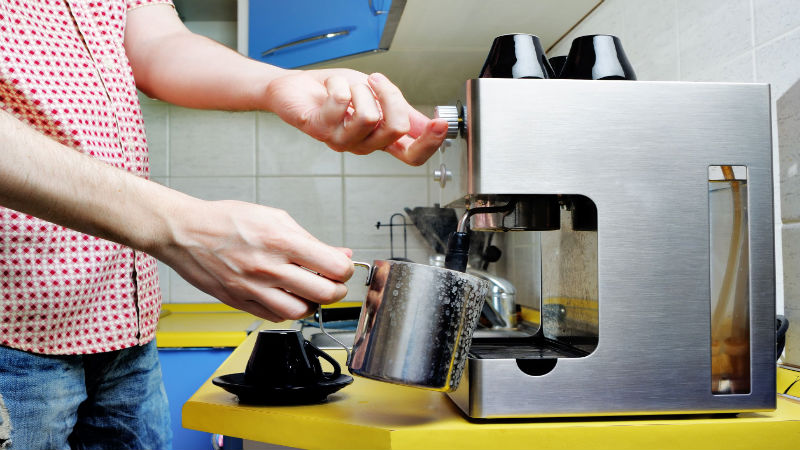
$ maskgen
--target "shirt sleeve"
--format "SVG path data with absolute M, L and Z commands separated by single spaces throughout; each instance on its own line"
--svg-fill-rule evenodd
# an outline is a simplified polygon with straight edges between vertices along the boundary
M 166 4 L 170 5 L 174 7 L 172 0 L 126 0 L 126 6 L 128 11 L 139 7 L 156 4 Z

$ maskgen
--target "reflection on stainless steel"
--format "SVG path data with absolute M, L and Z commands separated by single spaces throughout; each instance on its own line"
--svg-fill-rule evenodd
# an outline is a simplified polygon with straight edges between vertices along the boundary
M 515 196 L 514 208 L 509 211 L 490 213 L 480 213 L 472 216 L 472 229 L 478 231 L 517 231 L 540 230 L 551 230 L 559 228 L 559 197 L 554 195 L 531 195 L 529 196 Z M 501 206 L 509 203 L 511 199 L 505 196 L 471 196 L 470 209 Z
M 590 353 L 596 348 L 599 328 L 597 243 L 598 235 L 596 225 L 594 231 L 577 231 L 573 229 L 575 211 L 571 201 L 570 206 L 562 210 L 561 229 L 541 233 L 541 258 L 548 263 L 541 265 L 541 287 L 542 291 L 541 320 L 544 337 L 567 344 L 581 342 L 591 348 L 583 348 Z
M 369 290 L 361 312 L 349 364 L 351 373 L 373 379 L 441 391 L 451 391 L 457 387 L 462 374 L 467 353 L 485 299 L 489 290 L 487 282 L 471 275 L 442 268 L 399 261 L 376 261 Z
M 520 252 L 538 252 L 542 263 L 515 273 L 538 279 L 529 285 L 541 287 L 543 332 L 528 338 L 484 341 L 476 339 L 459 389 L 449 395 L 468 416 L 482 418 L 760 411 L 775 408 L 775 314 L 772 165 L 769 86 L 757 84 L 482 79 L 467 81 L 465 138 L 455 138 L 441 155 L 455 177 L 442 191 L 442 203 L 460 207 L 515 200 L 524 205 L 530 196 L 556 196 L 571 218 L 560 217 L 560 231 L 537 231 L 533 244 L 504 251 L 505 257 L 521 258 Z M 727 287 L 749 294 L 749 361 L 749 390 L 742 394 L 716 395 L 712 391 L 712 299 L 720 294 L 711 282 L 712 266 L 709 205 L 709 166 L 746 166 L 746 237 L 739 240 L 749 259 Z M 513 229 L 505 216 L 486 219 L 486 229 Z M 504 274 L 522 292 L 529 292 L 524 280 Z M 723 272 L 732 253 L 721 246 Z M 517 305 L 531 301 L 518 295 Z M 520 213 L 514 223 L 532 215 Z
M 490 295 L 487 301 L 496 314 L 505 322 L 506 327 L 492 327 L 497 328 L 513 329 L 516 328 L 518 320 L 515 299 L 516 295 L 516 291 L 514 287 L 509 281 L 494 274 L 481 270 L 468 268 L 467 273 L 474 275 L 489 282 L 490 288 Z

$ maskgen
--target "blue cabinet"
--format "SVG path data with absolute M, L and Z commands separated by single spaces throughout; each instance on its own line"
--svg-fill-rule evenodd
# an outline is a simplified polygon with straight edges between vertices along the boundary
M 234 348 L 159 348 L 159 356 L 162 372 L 162 376 L 168 399 L 173 433 L 173 449 L 178 450 L 212 450 L 212 438 L 211 434 L 184 428 L 182 426 L 181 410 L 183 405 L 222 363 L 231 353 Z
M 341 57 L 388 48 L 388 42 L 392 38 L 385 33 L 393 34 L 404 0 L 394 0 L 396 8 L 392 9 L 393 0 L 297 0 L 293 1 L 273 0 L 249 0 L 248 15 L 248 56 L 256 60 L 286 68 L 293 68 Z M 390 25 L 387 30 L 387 19 L 390 15 L 394 18 L 389 21 Z

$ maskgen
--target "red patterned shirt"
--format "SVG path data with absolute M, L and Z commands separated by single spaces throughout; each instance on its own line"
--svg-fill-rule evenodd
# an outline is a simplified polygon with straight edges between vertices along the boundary
M 123 47 L 126 10 L 151 3 L 171 3 L 166 0 L 0 0 L 0 107 L 49 137 L 71 148 L 142 177 L 148 178 L 148 156 L 144 129 L 132 72 Z M 153 339 L 161 303 L 156 262 L 152 257 L 121 245 L 77 232 L 0 206 L 0 344 L 32 352 L 50 354 L 83 354 L 110 351 L 147 343 Z

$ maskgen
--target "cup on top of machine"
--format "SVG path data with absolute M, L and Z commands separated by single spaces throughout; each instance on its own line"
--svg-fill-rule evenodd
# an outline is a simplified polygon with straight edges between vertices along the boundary
M 480 72 L 479 78 L 523 78 L 544 79 L 555 78 L 555 74 L 548 60 L 538 36 L 527 34 L 508 34 L 496 37 L 493 42 L 490 51 Z
M 603 80 L 636 80 L 636 75 L 623 49 L 620 38 L 610 35 L 586 35 L 574 39 L 572 43 L 559 78 L 570 79 Z

